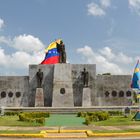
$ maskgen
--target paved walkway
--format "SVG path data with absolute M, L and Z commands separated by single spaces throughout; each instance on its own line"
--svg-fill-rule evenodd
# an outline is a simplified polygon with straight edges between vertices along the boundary
M 71 129 L 74 130 L 124 130 L 133 129 L 137 130 L 136 129 L 140 130 L 140 125 L 132 125 L 128 126 L 130 125 L 124 126 L 95 126 L 91 125 L 87 126 L 86 125 L 84 126 L 76 126 L 72 127 L 70 126 L 66 126 L 58 127 L 60 126 L 52 127 L 45 127 L 47 126 L 39 127 L 18 127 L 17 125 L 17 127 L 1 126 L 0 125 L 0 130 L 40 130 L 38 131 L 45 130 L 59 130 L 57 129 L 68 130 L 66 129 L 71 130 Z

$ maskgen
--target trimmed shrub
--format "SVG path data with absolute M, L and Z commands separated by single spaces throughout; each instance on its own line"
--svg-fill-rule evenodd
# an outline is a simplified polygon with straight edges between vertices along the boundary
M 85 124 L 87 125 L 91 124 L 92 120 L 93 122 L 93 117 L 91 116 L 86 116 L 85 119 Z
M 109 113 L 107 112 L 102 112 L 104 111 L 101 112 L 97 111 L 95 112 L 87 112 L 85 119 L 85 124 L 89 125 L 93 120 L 93 122 L 98 121 L 103 121 L 109 119 Z
M 112 116 L 119 116 L 123 115 L 122 111 L 108 111 L 109 115 Z
M 109 114 L 106 112 L 97 112 L 98 120 L 101 121 L 109 119 Z
M 88 113 L 84 112 L 78 112 L 77 115 L 77 117 L 86 117 L 86 114 Z
M 45 118 L 41 117 L 43 118 L 36 118 L 36 123 L 45 124 Z
M 4 115 L 10 116 L 19 115 L 20 112 L 4 112 Z
M 32 122 L 39 123 L 43 125 L 45 124 L 45 118 L 50 116 L 51 115 L 47 112 L 35 112 L 27 113 L 28 112 L 19 114 L 19 120 L 21 121 Z

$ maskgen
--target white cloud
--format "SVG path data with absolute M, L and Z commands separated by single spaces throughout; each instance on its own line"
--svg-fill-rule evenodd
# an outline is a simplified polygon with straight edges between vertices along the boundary
M 106 8 L 111 6 L 111 0 L 101 0 L 100 2 L 102 7 Z
M 120 63 L 127 64 L 133 63 L 134 59 L 133 61 L 132 57 L 130 57 L 121 52 L 117 55 L 116 54 L 117 58 L 116 60 L 115 58 L 115 61 Z
M 134 11 L 139 15 L 140 15 L 140 0 L 128 0 L 129 4 L 131 10 Z
M 102 49 L 98 51 L 104 56 L 110 60 L 112 60 L 115 56 L 112 52 L 112 51 L 109 47 L 105 47 Z
M 40 63 L 43 59 L 43 55 L 44 57 L 43 53 L 39 52 L 40 53 L 36 53 L 30 54 L 22 51 L 18 51 L 14 53 L 10 56 L 11 58 L 11 59 L 10 63 L 11 67 L 19 69 L 24 69 L 29 67 L 29 64 L 40 64 Z
M 0 66 L 7 68 L 14 69 L 24 69 L 28 68 L 29 64 L 38 64 L 42 61 L 44 56 L 44 52 L 43 51 L 41 52 L 31 54 L 26 52 L 20 51 L 18 51 L 14 53 L 10 54 L 6 54 L 4 50 L 5 49 L 0 48 Z
M 4 20 L 0 18 L 0 28 L 1 30 L 4 25 Z
M 43 49 L 45 46 L 39 39 L 31 35 L 29 35 L 23 34 L 25 35 L 20 35 L 14 38 L 12 44 L 12 46 L 18 50 L 28 52 L 38 51 Z
M 86 46 L 82 48 L 78 48 L 77 51 L 77 52 L 82 54 L 82 55 L 85 59 L 86 60 L 85 63 L 96 64 L 97 68 L 97 73 L 104 73 L 108 72 L 114 74 L 128 74 L 130 73 L 130 69 L 126 69 L 126 67 L 127 67 L 134 62 L 135 62 L 135 58 L 134 60 L 133 58 L 128 56 L 121 52 L 119 53 L 113 53 L 111 49 L 112 48 L 106 47 L 105 47 L 101 50 L 96 50 L 96 52 L 90 47 L 88 46 Z
M 4 49 L 0 48 L 0 66 L 6 66 L 8 61 L 9 56 L 7 55 L 6 57 Z
M 111 6 L 111 0 L 100 0 L 100 4 L 97 4 L 93 2 L 87 5 L 88 9 L 88 13 L 89 15 L 98 16 L 102 16 L 106 15 L 106 9 Z
M 102 16 L 106 14 L 104 10 L 98 5 L 95 3 L 91 3 L 87 5 L 88 9 L 88 13 L 89 15 L 98 16 Z
M 4 36 L 0 36 L 0 44 L 5 44 L 9 46 L 10 46 L 12 42 L 10 38 Z
M 13 72 L 19 69 L 23 69 L 24 70 L 28 68 L 29 64 L 40 64 L 40 63 L 44 58 L 44 53 L 45 45 L 37 38 L 31 35 L 20 35 L 14 38 L 15 39 L 8 38 L 4 36 L 0 36 L 0 45 L 4 44 L 8 46 L 6 47 L 11 47 L 15 48 L 15 52 L 14 52 L 10 54 L 6 54 L 5 50 L 2 48 L 0 48 L 0 66 L 4 68 L 8 68 L 13 69 Z

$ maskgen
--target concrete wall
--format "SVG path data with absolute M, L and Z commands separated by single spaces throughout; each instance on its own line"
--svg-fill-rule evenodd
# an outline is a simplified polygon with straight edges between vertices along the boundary
M 37 74 L 38 69 L 42 69 L 41 70 L 44 74 L 44 79 L 42 83 L 43 85 L 44 94 L 45 98 L 45 106 L 52 106 L 52 103 L 53 91 L 57 90 L 57 93 L 61 95 L 58 91 L 60 90 L 60 87 L 66 88 L 65 89 L 69 87 L 68 85 L 64 85 L 69 81 L 72 81 L 72 87 L 65 91 L 72 91 L 73 97 L 73 101 L 74 106 L 82 106 L 83 85 L 83 81 L 81 79 L 81 73 L 85 67 L 87 72 L 89 72 L 89 86 L 91 93 L 91 99 L 92 105 L 96 105 L 97 104 L 96 97 L 95 85 L 96 73 L 96 65 L 92 64 L 59 64 L 55 65 L 30 65 L 29 70 L 29 82 L 30 86 L 29 99 L 29 106 L 34 106 L 35 102 L 35 93 L 37 85 L 36 72 Z M 54 67 L 58 67 L 58 65 L 60 70 L 56 71 L 55 78 L 54 75 Z M 58 84 L 56 87 L 56 83 L 59 83 L 57 82 L 62 83 L 58 89 Z M 70 69 L 66 69 L 68 65 L 72 67 Z M 66 67 L 66 68 L 64 67 L 65 65 Z M 59 77 L 59 79 L 56 78 Z M 68 75 L 66 74 L 69 73 Z M 56 102 L 55 105 L 56 107 Z M 57 73 L 57 77 L 56 75 Z
M 98 105 L 103 106 L 103 105 L 108 106 L 115 106 L 127 105 L 131 105 L 131 99 L 133 98 L 132 93 L 132 91 L 130 87 L 131 79 L 131 75 L 99 75 L 97 76 L 96 85 L 97 93 Z M 129 96 L 129 94 L 131 91 L 131 96 Z
M 40 70 L 41 68 L 41 72 L 42 71 L 44 75 L 43 78 L 44 76 L 42 83 L 42 85 L 44 93 L 44 105 L 50 107 L 48 106 L 52 106 L 52 98 L 53 82 L 53 77 L 54 69 L 54 65 L 30 65 L 29 68 L 29 83 L 30 87 L 29 96 L 29 106 L 31 106 L 31 107 L 35 105 L 35 94 L 37 86 L 37 79 L 36 74 L 39 68 Z
M 28 99 L 27 95 L 28 97 L 29 85 L 29 77 L 27 76 L 0 76 L 0 106 L 5 106 L 9 107 L 14 106 L 14 107 L 19 106 L 28 106 Z
M 72 78 L 72 72 L 71 74 L 72 65 L 70 64 L 57 64 L 54 66 L 54 70 L 53 87 L 53 92 L 52 107 L 73 107 L 74 105 L 73 95 Z
M 90 92 L 90 98 L 92 107 L 93 106 L 110 106 L 131 105 L 132 96 L 132 92 L 130 88 L 131 76 L 129 75 L 97 75 L 96 77 L 96 65 L 92 64 L 56 64 L 59 65 L 59 69 L 61 70 L 61 73 L 57 72 L 55 73 L 61 74 L 57 77 L 62 78 L 58 80 L 56 76 L 54 78 L 54 67 L 57 65 L 30 65 L 29 68 L 29 76 L 1 76 L 0 79 L 0 106 L 27 106 L 34 107 L 35 105 L 35 94 L 37 86 L 37 79 L 36 74 L 39 69 L 44 73 L 43 81 L 42 82 L 42 86 L 44 93 L 44 106 L 47 107 L 51 107 L 52 105 L 53 92 L 57 86 L 54 86 L 55 83 L 59 81 L 59 87 L 63 88 L 67 89 L 69 86 L 69 89 L 65 91 L 72 91 L 69 93 L 73 94 L 73 99 L 71 98 L 74 105 L 75 106 L 82 106 L 83 94 L 83 81 L 81 77 L 81 73 L 85 67 L 87 72 L 88 70 L 89 76 L 88 90 L 85 90 Z M 66 82 L 68 83 L 69 79 L 66 79 L 70 77 L 71 85 L 70 87 Z M 70 65 L 70 68 L 65 69 L 65 65 L 68 66 Z M 60 92 L 60 88 L 56 90 Z M 67 76 L 63 77 L 63 74 Z M 61 83 L 63 83 L 63 87 L 62 85 Z M 62 65 L 62 70 L 61 68 Z M 65 108 L 65 103 L 64 106 Z
M 96 101 L 96 94 L 95 87 L 96 71 L 96 65 L 94 64 L 72 64 L 72 73 L 73 89 L 74 105 L 75 106 L 82 106 L 83 89 L 83 82 L 81 78 L 81 74 L 84 68 L 86 68 L 86 72 L 87 70 L 89 74 L 89 87 L 91 90 L 91 99 L 92 105 L 96 105 L 97 104 Z

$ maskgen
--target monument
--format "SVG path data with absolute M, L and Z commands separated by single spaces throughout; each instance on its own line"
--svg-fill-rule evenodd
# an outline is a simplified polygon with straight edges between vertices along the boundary
M 88 87 L 89 75 L 89 74 L 86 70 L 86 68 L 84 68 L 83 72 L 82 70 L 82 74 L 81 78 L 82 76 L 83 85 L 84 87 Z
M 88 82 L 89 82 L 89 72 L 85 70 L 87 69 L 85 68 L 84 68 L 81 74 L 82 79 L 83 83 L 83 89 L 82 102 L 82 106 L 85 107 L 90 107 L 91 105 L 91 94 Z
M 53 88 L 53 92 L 52 95 L 53 93 L 52 103 L 52 107 L 74 107 L 73 94 L 72 82 L 71 69 L 71 65 L 69 64 L 60 64 L 62 65 L 56 64 L 54 70 Z
M 37 77 L 37 87 L 40 88 L 42 87 L 43 74 L 43 71 L 42 73 L 40 68 L 36 75 Z
M 40 68 L 36 74 L 37 84 L 35 99 L 35 107 L 44 107 L 44 95 L 42 85 L 43 76 L 43 72 L 41 70 Z
M 70 64 L 66 63 L 66 53 L 65 46 L 62 40 L 58 39 L 50 44 L 45 50 L 46 54 L 44 59 L 41 64 L 35 65 L 29 65 L 29 75 L 25 76 L 0 76 L 0 106 L 11 107 L 71 107 L 82 107 L 103 106 L 128 106 L 130 103 L 130 99 L 133 100 L 132 90 L 130 87 L 131 75 L 96 75 L 96 64 Z
M 57 43 L 57 48 L 59 55 L 60 53 L 59 59 L 59 63 L 66 63 L 66 55 L 65 46 L 62 40 L 61 39 L 60 43 Z

